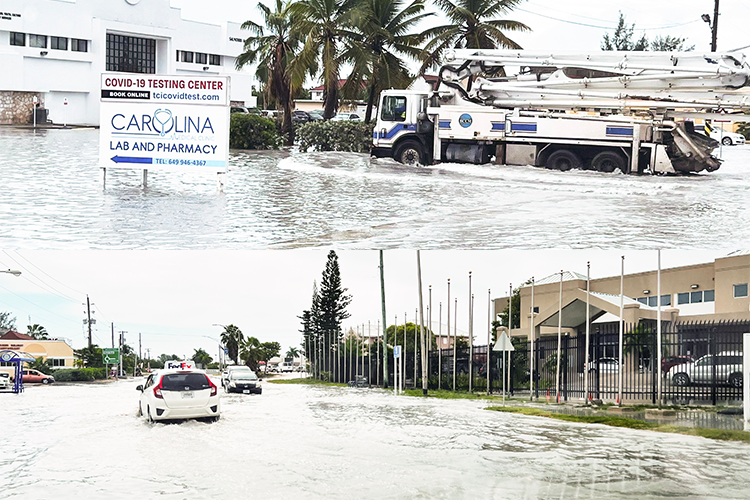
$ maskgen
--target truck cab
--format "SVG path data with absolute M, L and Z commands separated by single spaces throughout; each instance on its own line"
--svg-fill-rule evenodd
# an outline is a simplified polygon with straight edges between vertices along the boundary
M 434 125 L 425 113 L 428 95 L 423 92 L 406 90 L 389 89 L 381 93 L 378 109 L 378 115 L 375 129 L 373 133 L 373 144 L 372 155 L 378 157 L 390 157 L 405 164 L 421 163 L 425 164 L 430 163 L 434 130 Z

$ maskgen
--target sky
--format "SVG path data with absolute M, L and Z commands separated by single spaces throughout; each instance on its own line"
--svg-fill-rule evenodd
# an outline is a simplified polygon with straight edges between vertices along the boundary
M 125 331 L 126 342 L 137 349 L 140 332 L 143 348 L 150 348 L 152 357 L 164 353 L 190 357 L 200 347 L 216 358 L 221 325 L 236 324 L 246 336 L 256 336 L 261 342 L 278 341 L 284 351 L 301 343 L 299 314 L 309 307 L 314 280 L 320 281 L 329 249 L 263 251 L 0 251 L 0 269 L 21 270 L 19 278 L 0 272 L 0 311 L 9 311 L 16 317 L 17 330 L 25 333 L 27 324 L 42 324 L 53 337 L 68 338 L 74 348 L 85 347 L 87 338 L 83 323 L 88 293 L 96 321 L 93 343 L 106 347 L 111 345 L 111 322 L 116 332 Z M 563 269 L 586 274 L 586 261 L 591 261 L 591 279 L 619 275 L 621 255 L 625 256 L 626 274 L 657 269 L 657 251 L 551 250 L 527 251 L 454 251 L 421 251 L 422 279 L 425 309 L 428 303 L 428 286 L 432 284 L 433 328 L 437 333 L 439 302 L 445 323 L 448 277 L 451 281 L 451 301 L 458 297 L 458 331 L 468 331 L 468 275 L 472 270 L 472 291 L 475 296 L 475 332 L 487 332 L 488 288 L 493 298 L 508 296 L 510 283 L 516 286 L 533 276 L 538 280 Z M 373 334 L 381 314 L 378 251 L 349 250 L 338 251 L 342 282 L 352 296 L 346 328 L 370 323 Z M 418 305 L 416 250 L 384 251 L 387 323 L 403 322 L 404 312 L 412 322 Z M 664 250 L 662 254 L 662 268 L 710 262 L 725 252 Z M 477 345 L 482 344 L 483 334 L 477 333 Z
M 645 31 L 650 40 L 657 35 L 669 35 L 688 38 L 688 45 L 695 45 L 696 50 L 709 51 L 711 38 L 709 26 L 701 19 L 701 14 L 709 14 L 713 17 L 714 2 L 710 0 L 638 0 L 618 1 L 584 0 L 527 0 L 505 18 L 522 22 L 534 30 L 528 33 L 513 33 L 509 35 L 526 50 L 590 50 L 599 48 L 603 34 L 607 31 L 611 34 L 617 24 L 620 10 L 626 17 L 627 24 L 636 24 L 636 38 Z M 260 23 L 256 3 L 243 0 L 212 0 L 210 10 L 205 8 L 205 0 L 171 0 L 171 5 L 182 9 L 183 18 L 208 22 L 234 21 L 240 23 L 250 19 Z M 746 34 L 746 27 L 750 17 L 750 3 L 745 0 L 721 0 L 720 5 L 720 14 L 718 37 L 718 50 L 732 50 L 750 44 Z M 428 28 L 430 23 L 445 22 L 443 17 L 434 16 L 431 21 L 419 27 Z M 428 0 L 428 10 L 435 10 Z

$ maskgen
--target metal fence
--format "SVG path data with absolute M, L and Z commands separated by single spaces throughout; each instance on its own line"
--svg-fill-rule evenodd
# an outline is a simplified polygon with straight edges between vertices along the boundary
M 624 324 L 623 332 L 622 399 L 628 402 L 657 403 L 658 379 L 662 379 L 662 396 L 664 401 L 677 404 L 718 404 L 742 401 L 742 334 L 750 331 L 750 321 L 742 321 L 662 323 L 662 364 L 658 367 L 656 321 L 643 321 L 637 324 Z M 585 367 L 585 334 L 563 335 L 560 340 L 560 370 L 557 369 L 558 336 L 547 336 L 537 339 L 534 344 L 534 398 L 556 400 L 558 383 L 560 401 L 588 398 L 616 401 L 620 393 L 619 336 L 619 323 L 591 325 L 589 347 L 589 364 Z M 489 364 L 486 345 L 462 349 L 446 349 L 429 351 L 429 389 L 466 390 L 486 391 L 488 370 L 491 392 L 500 392 L 504 386 L 510 394 L 529 394 L 530 370 L 529 342 L 525 339 L 511 339 L 516 350 L 510 353 L 506 378 L 503 385 L 503 358 L 499 352 L 490 352 Z M 370 385 L 383 385 L 383 359 L 352 356 L 340 359 L 331 377 L 338 382 L 354 381 L 358 375 L 366 377 Z M 404 353 L 405 386 L 421 388 L 421 362 L 417 355 L 415 376 L 414 351 Z M 393 386 L 393 358 L 389 358 L 389 386 Z M 588 394 L 584 393 L 588 378 Z

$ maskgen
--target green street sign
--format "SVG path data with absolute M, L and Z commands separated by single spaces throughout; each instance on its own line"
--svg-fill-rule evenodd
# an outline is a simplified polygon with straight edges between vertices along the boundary
M 105 364 L 118 364 L 120 359 L 119 356 L 119 348 L 102 348 L 103 362 Z

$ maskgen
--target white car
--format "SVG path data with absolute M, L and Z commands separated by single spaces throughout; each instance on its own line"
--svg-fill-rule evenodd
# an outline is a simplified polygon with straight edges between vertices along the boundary
M 148 376 L 144 385 L 139 385 L 136 389 L 141 392 L 139 404 L 139 416 L 145 416 L 148 421 L 201 418 L 206 418 L 216 422 L 220 416 L 220 400 L 217 387 L 203 370 L 181 369 L 179 370 L 161 370 L 157 373 Z
M 229 380 L 230 373 L 234 371 L 244 371 L 253 372 L 248 366 L 244 365 L 232 365 L 226 367 L 222 373 L 221 380 L 222 387 L 226 388 Z
M 708 384 L 712 382 L 715 372 L 716 378 L 716 383 L 729 385 L 736 388 L 743 388 L 743 353 L 738 351 L 718 352 L 714 360 L 714 355 L 706 355 L 695 361 L 674 366 L 668 371 L 668 377 L 675 386 L 686 386 L 692 384 Z
M 0 373 L 0 389 L 8 389 L 12 388 L 12 384 L 11 382 L 9 373 L 3 371 L 1 372 Z
M 279 365 L 279 368 L 281 373 L 292 372 L 294 371 L 294 366 L 292 362 L 284 362 Z
M 331 118 L 331 121 L 363 121 L 360 115 L 356 113 L 339 113 Z
M 709 133 L 710 138 L 715 140 L 719 142 L 725 146 L 736 145 L 740 145 L 745 144 L 746 140 L 742 134 L 731 132 L 724 131 L 720 129 L 714 128 Z

